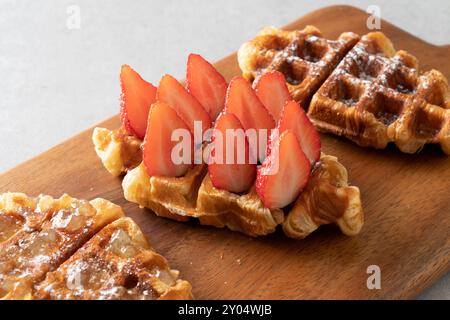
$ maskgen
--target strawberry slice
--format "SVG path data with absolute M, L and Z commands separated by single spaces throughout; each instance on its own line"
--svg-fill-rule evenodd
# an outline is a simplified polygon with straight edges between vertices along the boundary
M 292 100 L 292 98 L 289 92 L 284 75 L 278 71 L 271 71 L 260 76 L 256 81 L 254 85 L 255 90 L 258 97 L 262 103 L 267 109 L 275 120 L 278 121 L 280 117 L 282 111 L 287 101 Z
M 186 85 L 188 92 L 194 96 L 209 114 L 212 120 L 215 120 L 224 107 L 227 88 L 227 83 L 224 78 L 211 64 L 198 54 L 190 54 L 188 58 L 187 66 Z
M 126 131 L 140 139 L 143 139 L 146 131 L 149 110 L 151 105 L 156 99 L 156 93 L 157 89 L 153 85 L 141 78 L 141 76 L 128 65 L 123 65 L 121 68 L 120 78 L 121 86 L 121 107 L 120 112 L 122 124 Z
M 248 142 L 243 128 L 237 117 L 232 114 L 226 113 L 222 113 L 216 121 L 213 132 L 212 141 L 211 158 L 208 167 L 209 174 L 213 185 L 219 189 L 224 189 L 234 193 L 240 193 L 249 190 L 253 184 L 256 174 L 256 161 L 251 161 Z M 235 133 L 230 138 L 229 133 Z M 227 140 L 227 130 L 229 138 Z
M 303 152 L 297 139 L 295 134 L 287 129 L 273 144 L 269 155 L 258 170 L 256 181 L 256 190 L 262 201 L 265 207 L 272 209 L 285 207 L 296 199 L 302 190 L 307 184 L 310 176 L 311 166 L 309 161 Z
M 202 135 L 206 129 L 211 128 L 211 119 L 209 115 L 195 97 L 188 93 L 184 87 L 173 77 L 169 75 L 164 75 L 160 81 L 157 93 L 157 100 L 166 103 L 176 111 L 179 116 L 188 126 L 192 133 L 194 133 L 194 121 L 201 121 Z
M 297 102 L 292 100 L 287 102 L 283 110 L 278 126 L 280 136 L 285 130 L 291 130 L 296 136 L 300 144 L 303 151 L 312 164 L 319 160 L 320 157 L 321 147 L 320 135 L 303 110 Z
M 275 124 L 274 120 L 262 103 L 260 101 L 248 81 L 241 77 L 236 77 L 231 80 L 228 88 L 225 106 L 226 112 L 234 114 L 242 124 L 245 130 L 252 129 L 256 129 L 256 137 L 257 141 L 251 141 L 250 146 L 252 154 L 257 154 L 260 162 L 261 162 L 265 159 L 266 153 L 267 142 L 270 135 L 270 130 L 274 128 Z M 262 129 L 266 129 L 267 139 L 260 141 L 260 136 L 262 133 Z
M 176 177 L 184 175 L 191 166 L 190 164 L 177 164 L 172 157 L 172 151 L 179 142 L 171 140 L 172 132 L 177 129 L 184 129 L 189 134 L 191 141 L 191 145 L 189 149 L 192 157 L 192 135 L 186 123 L 177 115 L 176 111 L 163 102 L 156 102 L 151 108 L 149 113 L 147 129 L 143 146 L 143 161 L 149 175 L 154 176 Z

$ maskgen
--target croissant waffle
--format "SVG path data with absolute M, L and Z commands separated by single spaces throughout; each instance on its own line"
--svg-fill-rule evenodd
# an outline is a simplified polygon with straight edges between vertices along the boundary
M 247 194 L 239 195 L 214 188 L 209 178 L 205 165 L 198 165 L 189 170 L 185 176 L 178 178 L 156 177 L 149 177 L 143 163 L 126 173 L 123 182 L 124 196 L 129 201 L 151 209 L 158 215 L 184 221 L 191 217 L 199 219 L 200 223 L 217 227 L 225 227 L 253 236 L 265 235 L 274 232 L 279 224 L 283 224 L 285 232 L 288 236 L 295 238 L 303 238 L 322 224 L 336 223 L 345 234 L 352 235 L 358 233 L 363 223 L 363 214 L 358 187 L 348 187 L 346 170 L 334 157 L 322 155 L 320 163 L 313 171 L 313 175 L 307 187 L 292 207 L 284 211 L 280 209 L 270 210 L 264 207 L 253 186 Z M 94 134 L 113 134 L 103 130 L 94 131 L 93 141 L 102 140 Z M 102 158 L 103 162 L 120 164 L 121 160 Z
M 344 33 L 335 41 L 323 38 L 321 32 L 313 26 L 308 26 L 302 31 L 285 31 L 272 27 L 267 27 L 261 30 L 253 40 L 243 44 L 238 52 L 238 61 L 244 77 L 252 81 L 265 72 L 276 70 L 282 72 L 286 77 L 288 88 L 293 98 L 302 106 L 306 108 L 312 96 L 326 79 L 344 56 L 359 40 L 359 36 L 353 33 Z
M 364 36 L 342 61 L 312 99 L 308 115 L 317 127 L 323 131 L 345 136 L 363 146 L 370 146 L 384 149 L 389 142 L 394 142 L 404 153 L 415 153 L 427 143 L 439 143 L 445 153 L 450 154 L 450 93 L 447 79 L 439 72 L 434 69 L 419 76 L 418 59 L 404 51 L 396 52 L 390 40 L 379 31 Z
M 102 199 L 95 199 L 91 201 L 78 200 L 66 195 L 58 199 L 42 195 L 36 198 L 29 197 L 21 193 L 5 193 L 0 196 L 0 299 L 73 298 L 66 292 L 62 296 L 52 287 L 49 291 L 53 296 L 45 296 L 37 293 L 37 286 L 53 271 L 68 259 L 74 262 L 78 261 L 76 251 L 84 246 L 97 232 L 110 223 L 124 217 L 124 213 L 120 207 Z M 136 225 L 129 230 L 136 231 Z M 89 250 L 93 255 L 96 250 Z M 94 296 L 87 296 L 87 298 L 94 298 Z M 127 225 L 132 223 L 127 220 Z
M 137 225 L 129 218 L 121 218 L 106 226 L 55 271 L 48 273 L 45 280 L 37 286 L 36 298 L 45 299 L 82 299 L 86 300 L 123 299 L 191 299 L 191 285 L 186 281 L 178 279 L 179 271 L 171 270 L 165 258 L 154 252 Z

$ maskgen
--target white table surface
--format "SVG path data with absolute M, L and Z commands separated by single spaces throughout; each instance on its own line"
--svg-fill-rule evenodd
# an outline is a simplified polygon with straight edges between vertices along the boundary
M 198 0 L 182 1 L 160 0 L 154 1 L 70 0 L 16 0 L 10 1 L 0 0 L 0 141 L 1 151 L 0 172 L 5 171 L 96 123 L 118 112 L 119 81 L 118 77 L 121 64 L 128 63 L 141 73 L 143 77 L 156 84 L 162 74 L 169 73 L 179 78 L 184 78 L 186 58 L 190 52 L 200 53 L 210 61 L 214 61 L 238 49 L 241 43 L 250 38 L 264 25 L 281 26 L 317 8 L 336 3 L 336 1 L 302 1 L 298 0 L 280 1 L 243 1 L 239 0 L 217 1 Z M 380 6 L 382 17 L 415 35 L 435 44 L 450 44 L 450 1 L 391 1 L 371 0 L 366 1 L 341 1 L 364 9 L 373 4 Z M 420 295 L 420 299 L 450 299 L 450 273 Z M 67 9 L 71 4 L 80 7 L 80 29 L 67 29 Z

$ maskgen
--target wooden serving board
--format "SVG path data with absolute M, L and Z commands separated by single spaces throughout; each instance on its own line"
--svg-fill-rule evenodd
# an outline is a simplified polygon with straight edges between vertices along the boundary
M 158 251 L 167 257 L 173 267 L 179 269 L 183 277 L 192 283 L 195 297 L 199 299 L 231 299 L 366 298 L 411 298 L 450 270 L 450 159 L 434 146 L 424 148 L 418 155 L 405 155 L 393 147 L 379 151 L 359 147 L 350 141 L 322 134 L 324 152 L 337 156 L 348 169 L 351 183 L 360 187 L 366 216 L 366 221 L 361 234 L 355 237 L 346 237 L 334 226 L 322 227 L 305 240 L 290 240 L 280 232 L 266 237 L 252 238 L 228 230 L 201 226 L 194 222 L 180 223 L 157 217 L 152 213 L 124 200 L 121 187 L 121 179 L 112 177 L 102 166 L 94 151 L 91 139 L 92 127 L 35 158 L 22 164 L 0 176 L 0 192 L 19 191 L 34 195 L 41 193 L 59 196 L 64 192 L 76 197 L 85 198 L 103 197 L 123 206 L 126 213 L 137 221 Z M 366 34 L 366 13 L 352 7 L 334 6 L 313 12 L 288 25 L 287 29 L 298 29 L 310 24 L 319 27 L 327 37 L 336 38 L 341 32 L 350 31 Z M 423 69 L 437 68 L 450 78 L 450 47 L 433 46 L 383 21 L 382 29 L 398 48 L 407 50 L 418 57 Z M 216 63 L 217 68 L 229 79 L 240 73 L 234 54 Z M 366 272 L 369 265 L 378 265 L 381 269 L 381 290 L 368 290 L 366 283 L 368 276 Z M 115 128 L 119 126 L 118 116 L 114 116 L 96 126 Z

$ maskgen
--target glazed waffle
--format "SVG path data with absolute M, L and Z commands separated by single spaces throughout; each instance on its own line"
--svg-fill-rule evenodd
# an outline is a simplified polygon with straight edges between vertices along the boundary
M 265 72 L 276 70 L 284 74 L 287 81 L 288 88 L 293 98 L 306 109 L 312 96 L 326 79 L 344 56 L 359 40 L 359 36 L 353 33 L 344 33 L 335 41 L 323 38 L 320 31 L 312 26 L 307 26 L 303 31 L 285 31 L 272 27 L 267 27 L 260 31 L 254 39 L 242 45 L 238 53 L 238 61 L 244 77 L 252 81 Z
M 54 199 L 48 196 L 41 196 L 37 198 L 28 198 L 25 194 L 11 193 L 1 195 L 0 211 L 2 215 L 15 216 L 19 222 L 12 228 L 6 226 L 8 238 L 0 244 L 0 299 L 32 299 L 33 285 L 42 280 L 47 272 L 55 269 L 104 226 L 124 215 L 120 208 L 103 199 L 95 199 L 90 202 L 78 200 L 65 195 L 58 199 Z M 2 227 L 4 227 L 2 218 Z
M 308 114 L 319 130 L 345 136 L 362 146 L 370 146 L 384 149 L 389 142 L 394 142 L 404 153 L 413 153 L 421 149 L 425 143 L 439 143 L 445 153 L 450 154 L 450 92 L 446 78 L 439 72 L 435 70 L 419 75 L 418 59 L 404 51 L 395 52 L 393 45 L 385 35 L 377 31 L 364 36 L 346 56 L 312 99 Z
M 315 169 L 307 189 L 303 193 L 295 205 L 283 211 L 279 209 L 271 210 L 264 207 L 253 187 L 247 194 L 238 195 L 214 188 L 209 178 L 205 165 L 198 165 L 189 170 L 185 176 L 178 178 L 156 177 L 149 177 L 143 164 L 129 171 L 125 176 L 122 184 L 125 198 L 129 201 L 150 209 L 158 215 L 173 219 L 185 221 L 191 218 L 198 218 L 201 224 L 219 227 L 225 227 L 253 236 L 265 235 L 274 232 L 279 225 L 285 223 L 285 233 L 289 236 L 295 238 L 302 238 L 321 224 L 336 223 L 345 234 L 352 235 L 359 231 L 363 223 L 363 214 L 358 187 L 347 186 L 347 173 L 344 167 L 333 157 L 322 155 L 320 163 Z M 310 219 L 309 224 L 315 223 L 315 228 L 309 226 L 303 226 L 306 214 Z M 110 162 L 121 162 L 116 159 L 101 159 Z M 322 206 L 322 202 L 335 205 Z M 303 228 L 301 232 L 296 231 Z
M 191 285 L 186 281 L 178 279 L 179 271 L 171 270 L 165 258 L 154 252 L 137 225 L 129 218 L 121 218 L 106 226 L 55 271 L 48 273 L 45 280 L 37 286 L 36 297 L 40 299 L 81 299 L 85 300 L 124 299 L 140 300 L 155 299 L 191 299 Z
M 121 208 L 103 199 L 95 199 L 89 202 L 75 199 L 65 194 L 57 200 L 49 196 L 29 197 L 20 193 L 5 193 L 0 196 L 0 227 L 2 239 L 0 243 L 0 299 L 104 299 L 164 298 L 171 299 L 191 297 L 189 283 L 177 279 L 178 272 L 169 269 L 166 260 L 152 251 L 138 227 L 129 218 L 125 218 Z M 101 265 L 103 271 L 94 273 L 94 269 Z M 103 277 L 106 271 L 110 272 L 108 280 Z M 138 280 L 132 289 L 136 275 Z M 89 269 L 90 275 L 85 274 Z

